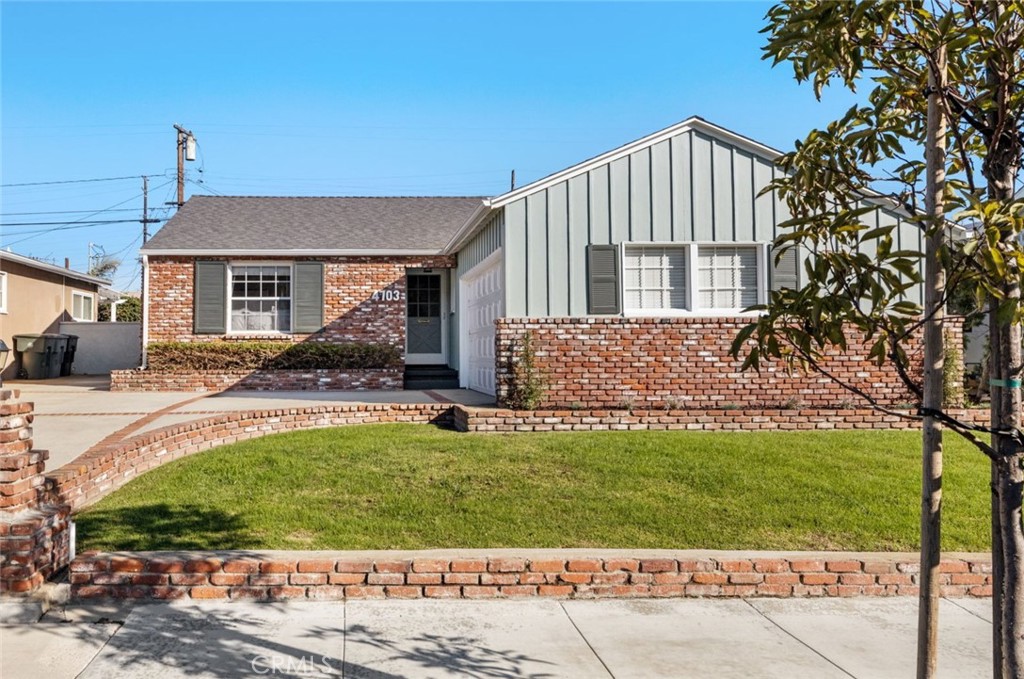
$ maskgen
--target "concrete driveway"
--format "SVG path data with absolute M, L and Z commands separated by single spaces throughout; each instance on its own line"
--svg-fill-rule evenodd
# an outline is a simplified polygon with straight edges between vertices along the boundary
M 427 403 L 450 402 L 481 406 L 493 402 L 491 397 L 468 390 L 353 392 L 299 392 L 233 391 L 217 393 L 177 392 L 110 392 L 107 376 L 74 376 L 49 380 L 8 380 L 4 387 L 21 390 L 21 399 L 35 402 L 34 443 L 36 448 L 50 450 L 47 470 L 53 470 L 66 464 L 111 435 L 128 436 L 156 428 L 203 418 L 223 412 L 299 407 L 330 403 Z
M 326 602 L 104 605 L 51 610 L 37 623 L 0 626 L 1 674 L 5 679 L 126 678 L 210 678 L 274 676 L 393 678 L 410 677 L 545 678 L 788 678 L 792 677 L 885 679 L 915 675 L 916 598 L 864 598 L 857 599 L 647 600 L 563 601 L 552 600 L 492 601 L 370 601 Z M 939 677 L 981 677 L 991 674 L 990 602 L 978 600 L 941 601 Z

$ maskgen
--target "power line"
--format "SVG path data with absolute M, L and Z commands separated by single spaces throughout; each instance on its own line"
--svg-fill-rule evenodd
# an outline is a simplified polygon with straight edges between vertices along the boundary
M 116 208 L 105 210 L 90 209 L 76 210 L 53 211 L 17 212 L 8 212 L 0 213 L 0 216 L 25 216 L 40 215 L 63 214 L 74 214 L 104 212 L 136 212 L 137 208 Z M 154 207 L 153 209 L 160 209 L 167 210 L 171 208 L 167 207 Z
M 7 246 L 14 245 L 50 232 L 95 226 L 95 224 L 81 224 L 89 218 L 118 207 L 124 204 L 142 197 L 141 193 L 114 204 L 105 209 L 94 212 L 76 220 L 65 222 L 66 226 L 59 226 L 48 229 L 43 229 L 33 233 L 15 241 L 6 243 Z M 171 180 L 160 185 L 154 188 L 159 189 L 175 181 Z M 30 232 L 22 232 L 17 235 L 29 233 Z
M 133 179 L 138 179 L 142 175 L 134 175 L 132 176 L 82 179 L 49 181 L 5 184 L 0 184 L 0 187 L 7 188 L 15 187 L 65 184 L 84 183 Z
M 8 222 L 0 223 L 0 227 L 19 226 L 38 226 L 76 224 L 101 224 L 124 223 L 130 222 L 137 223 L 139 219 L 126 219 L 122 220 L 77 220 L 73 222 L 62 221 L 52 222 Z

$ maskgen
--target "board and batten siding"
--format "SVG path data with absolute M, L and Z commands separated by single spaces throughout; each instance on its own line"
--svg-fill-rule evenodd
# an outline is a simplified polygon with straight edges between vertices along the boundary
M 460 307 L 460 281 L 463 276 L 502 246 L 504 237 L 504 213 L 498 210 L 483 226 L 457 253 L 456 274 L 451 281 L 451 310 L 455 312 L 449 316 L 449 348 L 448 365 L 453 369 L 459 369 L 459 320 L 458 311 Z
M 784 203 L 774 194 L 758 195 L 779 171 L 770 160 L 729 143 L 694 130 L 688 130 L 509 203 L 504 209 L 506 316 L 513 317 L 587 316 L 586 246 L 590 244 L 618 244 L 624 242 L 772 242 L 780 232 L 778 225 L 791 217 Z M 905 249 L 921 247 L 920 231 L 913 224 L 901 223 L 894 236 Z M 878 209 L 875 219 L 879 225 L 900 221 L 896 215 Z M 460 251 L 459 265 L 462 272 L 463 256 Z M 919 302 L 919 291 L 911 298 Z

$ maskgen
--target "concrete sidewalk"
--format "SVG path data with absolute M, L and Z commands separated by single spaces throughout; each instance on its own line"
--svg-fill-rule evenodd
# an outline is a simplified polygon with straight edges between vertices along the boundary
M 0 674 L 6 679 L 145 677 L 217 678 L 254 676 L 337 676 L 383 679 L 403 677 L 614 677 L 618 678 L 695 677 L 792 677 L 885 679 L 915 675 L 916 598 L 863 598 L 857 599 L 651 600 L 560 601 L 552 600 L 494 601 L 383 601 L 183 604 L 93 605 L 50 610 L 38 623 L 0 626 Z M 942 600 L 940 618 L 940 676 L 954 678 L 990 675 L 990 602 L 977 600 Z
M 21 380 L 4 382 L 6 387 L 20 390 L 22 400 L 35 402 L 34 447 L 51 451 L 46 470 L 56 470 L 113 434 L 138 425 L 125 435 L 133 435 L 165 426 L 201 419 L 224 412 L 302 407 L 341 403 L 405 403 L 410 404 L 448 402 L 476 405 L 491 404 L 494 398 L 468 390 L 400 391 L 275 392 L 235 391 L 215 393 L 179 392 L 109 392 L 109 376 L 74 376 L 40 381 Z

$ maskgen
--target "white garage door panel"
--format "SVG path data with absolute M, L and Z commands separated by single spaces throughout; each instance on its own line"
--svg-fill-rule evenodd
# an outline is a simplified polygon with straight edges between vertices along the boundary
M 492 395 L 496 394 L 495 373 L 495 321 L 503 314 L 502 273 L 502 263 L 499 255 L 492 263 L 485 262 L 469 272 L 461 282 L 461 293 L 466 301 L 466 312 L 464 320 L 467 325 L 466 359 L 467 371 L 467 385 L 471 389 Z

